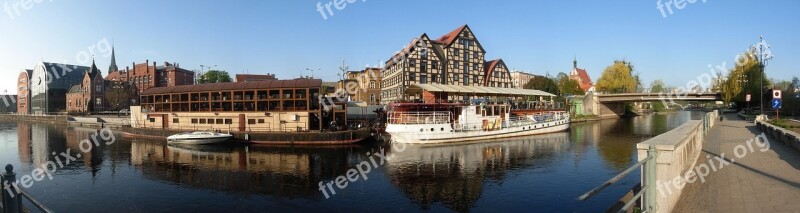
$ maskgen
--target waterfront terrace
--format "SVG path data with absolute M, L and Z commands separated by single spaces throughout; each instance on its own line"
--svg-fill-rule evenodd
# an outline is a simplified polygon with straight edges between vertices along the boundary
M 222 83 L 149 88 L 140 94 L 141 110 L 132 109 L 132 125 L 144 128 L 203 130 L 254 131 L 307 131 L 328 129 L 331 121 L 336 120 L 340 124 L 345 124 L 346 117 L 344 108 L 339 106 L 326 110 L 320 103 L 322 81 L 318 79 L 295 79 L 293 80 L 275 80 L 255 82 L 244 82 Z

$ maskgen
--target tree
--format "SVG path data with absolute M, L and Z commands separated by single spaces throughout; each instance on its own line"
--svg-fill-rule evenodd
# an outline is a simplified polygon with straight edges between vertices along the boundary
M 667 89 L 665 84 L 662 80 L 658 79 L 653 81 L 650 85 L 650 92 L 653 93 L 667 93 Z M 666 102 L 659 101 L 657 102 L 651 102 L 654 111 L 658 112 L 663 111 L 668 108 L 666 107 L 664 103 Z
M 551 78 L 540 76 L 536 76 L 530 80 L 523 87 L 523 88 L 528 89 L 534 89 L 550 93 L 555 95 L 559 95 L 559 90 L 557 85 Z
M 639 83 L 637 79 L 633 74 L 633 67 L 630 62 L 624 61 L 615 61 L 614 63 L 606 68 L 601 76 L 598 81 L 596 87 L 598 91 L 602 91 L 608 93 L 622 93 L 635 92 Z
M 233 81 L 229 74 L 225 71 L 215 70 L 209 70 L 209 71 L 205 73 L 198 79 L 198 83 L 202 84 L 207 83 L 217 83 L 229 82 Z
M 728 73 L 727 79 L 722 86 L 722 90 L 723 100 L 726 102 L 736 102 L 738 106 L 744 106 L 746 102 L 746 94 L 751 94 L 751 102 L 756 104 L 751 106 L 758 106 L 761 99 L 759 96 L 760 92 L 765 88 L 770 88 L 770 82 L 767 77 L 766 73 L 762 72 L 762 67 L 758 61 L 755 58 L 753 52 L 745 52 L 738 61 L 744 62 L 742 63 L 737 63 L 735 67 Z M 769 94 L 767 91 L 765 95 Z
M 130 106 L 131 94 L 132 88 L 130 84 L 126 82 L 110 82 L 109 88 L 105 90 L 104 96 L 109 106 L 114 110 L 120 110 L 123 108 Z
M 658 79 L 652 82 L 650 86 L 651 88 L 651 93 L 663 93 L 667 92 L 665 83 L 662 80 Z
M 574 79 L 570 79 L 569 76 L 562 72 L 557 75 L 557 86 L 559 89 L 559 93 L 562 95 L 581 95 L 585 94 L 585 90 L 584 92 L 580 87 L 579 83 L 575 80 Z

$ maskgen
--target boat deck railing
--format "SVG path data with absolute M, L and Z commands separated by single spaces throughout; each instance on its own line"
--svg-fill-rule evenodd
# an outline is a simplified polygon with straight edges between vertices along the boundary
M 446 111 L 435 111 L 431 112 L 394 112 L 389 114 L 388 123 L 391 124 L 445 124 L 450 123 L 451 119 L 451 113 Z

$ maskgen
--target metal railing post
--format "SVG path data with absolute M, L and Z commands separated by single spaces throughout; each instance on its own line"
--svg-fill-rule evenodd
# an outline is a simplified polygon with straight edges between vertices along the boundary
M 3 178 L 2 186 L 3 200 L 2 199 L 4 213 L 15 213 L 22 212 L 21 205 L 22 207 L 21 197 L 19 193 L 15 192 L 15 190 L 19 190 L 11 184 L 16 182 L 16 175 L 13 171 L 13 166 L 9 164 L 5 168 L 5 174 L 2 174 Z
M 657 207 L 656 196 L 656 192 L 657 188 L 656 186 L 656 182 L 657 174 L 656 176 L 657 168 L 657 153 L 655 145 L 650 145 L 647 152 L 648 156 L 652 156 L 645 164 L 644 168 L 645 178 L 644 184 L 645 188 L 645 195 L 643 199 L 644 207 L 645 212 L 656 212 Z

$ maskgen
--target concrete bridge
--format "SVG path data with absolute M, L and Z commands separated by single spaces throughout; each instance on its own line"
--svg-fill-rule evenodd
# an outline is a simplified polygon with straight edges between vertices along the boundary
M 721 93 L 688 93 L 684 94 L 668 93 L 632 93 L 610 94 L 597 94 L 591 93 L 583 97 L 583 102 L 584 112 L 590 113 L 602 117 L 618 117 L 624 115 L 625 111 L 625 103 L 634 102 L 656 102 L 663 101 L 668 103 L 673 103 L 676 101 L 722 101 L 722 97 Z

